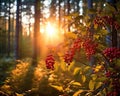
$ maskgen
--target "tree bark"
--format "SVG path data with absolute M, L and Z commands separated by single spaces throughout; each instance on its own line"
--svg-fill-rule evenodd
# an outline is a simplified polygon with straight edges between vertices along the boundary
M 70 13 L 70 0 L 67 0 L 67 15 L 71 14 Z M 70 23 L 68 26 L 68 32 L 70 32 Z M 69 21 L 68 20 L 68 22 L 69 22 Z
M 112 24 L 111 33 L 112 37 L 111 35 L 112 43 L 111 41 L 112 45 L 111 43 L 112 47 L 117 47 L 118 46 L 117 35 L 117 31 L 114 26 L 114 24 Z M 116 6 L 117 1 L 115 0 L 106 0 L 106 2 L 108 2 L 111 6 L 115 8 L 116 12 L 118 11 L 117 7 Z M 112 16 L 114 20 L 115 18 L 115 16 L 112 12 L 113 16 Z M 113 22 L 114 22 L 114 21 L 113 20 Z
M 20 28 L 19 27 L 20 23 L 19 18 L 20 10 L 19 12 L 20 6 L 20 4 L 21 0 L 17 0 L 17 4 L 16 17 L 16 27 L 15 40 L 15 59 L 19 59 L 19 35 L 20 31 L 19 30 Z
M 40 30 L 40 1 L 39 0 L 35 0 L 35 15 L 34 16 L 35 20 L 34 27 L 34 31 L 33 44 L 34 42 L 33 47 L 33 60 L 34 62 L 32 63 L 37 63 L 37 58 L 39 54 L 39 48 L 38 50 L 39 46 L 38 42 L 39 44 L 38 40 L 39 42 Z
M 11 1 L 9 0 L 9 13 L 8 26 L 8 45 L 7 52 L 7 56 L 10 57 L 10 48 L 11 50 L 10 42 L 10 38 L 11 26 L 11 20 L 10 16 L 11 14 L 10 10 L 11 8 L 10 7 Z

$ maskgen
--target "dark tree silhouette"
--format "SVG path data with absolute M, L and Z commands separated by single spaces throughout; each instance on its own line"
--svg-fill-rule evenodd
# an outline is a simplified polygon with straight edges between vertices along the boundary
M 19 37 L 20 31 L 19 28 L 20 30 L 19 24 L 20 26 L 20 20 L 19 22 L 20 16 L 19 17 L 20 11 L 20 9 L 19 11 L 20 7 L 21 0 L 17 0 L 17 4 L 16 17 L 16 27 L 15 40 L 15 59 L 18 59 L 19 57 Z
M 38 50 L 39 46 L 38 42 L 39 44 L 38 40 L 39 42 L 40 30 L 40 1 L 39 0 L 35 0 L 35 12 L 34 19 L 35 17 L 34 30 L 34 35 L 33 40 L 34 38 L 33 44 L 34 42 L 33 47 L 34 47 L 33 52 L 33 60 L 34 62 L 32 63 L 36 63 L 37 62 L 37 58 L 39 54 L 39 48 Z

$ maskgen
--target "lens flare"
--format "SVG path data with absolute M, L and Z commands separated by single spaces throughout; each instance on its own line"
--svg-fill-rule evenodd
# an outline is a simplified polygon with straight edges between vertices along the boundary
M 52 25 L 49 21 L 46 27 L 46 31 L 48 38 L 54 38 L 56 35 L 57 31 L 54 26 L 55 25 Z

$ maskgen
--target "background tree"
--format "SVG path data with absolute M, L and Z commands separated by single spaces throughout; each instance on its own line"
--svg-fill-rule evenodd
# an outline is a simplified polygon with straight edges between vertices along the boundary
M 35 17 L 34 30 L 34 38 L 32 39 L 34 39 L 33 43 L 34 43 L 33 47 L 34 45 L 33 58 L 35 61 L 36 62 L 37 62 L 37 58 L 38 58 L 40 52 L 39 49 L 39 45 L 40 31 L 40 1 L 39 0 L 35 0 L 35 12 L 34 19 Z
M 20 32 L 20 6 L 21 0 L 17 0 L 17 4 L 16 17 L 16 27 L 15 40 L 15 58 L 18 59 L 19 57 L 19 46 Z

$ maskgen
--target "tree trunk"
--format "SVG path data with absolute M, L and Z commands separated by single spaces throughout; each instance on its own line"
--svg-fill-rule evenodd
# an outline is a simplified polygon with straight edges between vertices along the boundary
M 117 31 L 112 23 L 111 34 L 113 35 L 111 36 L 112 42 L 111 41 L 112 45 L 111 43 L 112 47 L 117 47 L 118 46 L 117 35 Z M 106 3 L 107 1 L 110 5 L 111 3 L 111 6 L 115 8 L 116 12 L 118 11 L 117 7 L 116 6 L 116 2 L 117 4 L 116 0 L 106 0 Z M 113 14 L 112 18 L 113 16 L 113 19 L 115 19 L 115 15 Z M 113 20 L 113 22 L 114 22 L 114 21 Z
M 88 1 L 87 5 L 88 3 L 88 9 L 92 9 L 93 7 L 93 0 L 86 0 Z M 90 32 L 92 33 L 89 33 L 93 35 L 90 35 L 91 40 L 93 38 L 94 30 L 93 25 L 92 23 L 90 27 Z M 93 66 L 95 62 L 95 57 L 93 56 L 91 56 L 90 61 L 90 66 Z M 91 20 L 93 18 L 93 14 L 88 14 Z
M 70 0 L 67 0 L 67 15 L 71 14 L 70 13 Z M 68 26 L 68 32 L 70 32 L 70 23 Z M 69 21 L 68 20 L 68 22 L 69 22 Z
M 60 0 L 59 1 L 59 11 L 58 9 L 59 13 L 59 30 L 60 32 L 60 28 L 61 20 L 61 11 L 60 13 L 61 9 Z
M 39 50 L 38 47 L 39 49 L 39 44 L 37 43 L 39 43 L 40 29 L 40 1 L 39 0 L 35 0 L 35 14 L 34 19 L 35 17 L 34 30 L 33 44 L 34 42 L 33 47 L 34 47 L 33 50 L 33 60 L 34 62 L 32 63 L 37 63 L 37 58 L 39 54 Z
M 15 59 L 19 59 L 19 32 L 20 34 L 19 29 L 20 29 L 19 27 L 20 23 L 19 18 L 20 11 L 19 13 L 20 4 L 21 0 L 17 0 L 17 4 L 16 17 L 16 27 L 15 40 Z
M 11 26 L 11 20 L 10 16 L 11 14 L 10 10 L 11 8 L 10 7 L 11 1 L 9 0 L 9 13 L 8 26 L 8 44 L 7 53 L 7 57 L 10 57 L 10 48 L 11 50 L 10 42 L 10 38 Z

